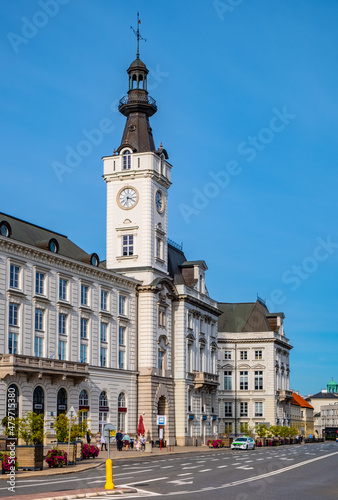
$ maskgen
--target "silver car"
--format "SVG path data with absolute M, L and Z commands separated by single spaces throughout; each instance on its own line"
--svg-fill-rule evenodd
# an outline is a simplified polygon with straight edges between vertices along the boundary
M 255 449 L 255 440 L 249 437 L 238 437 L 233 441 L 231 445 L 231 449 Z

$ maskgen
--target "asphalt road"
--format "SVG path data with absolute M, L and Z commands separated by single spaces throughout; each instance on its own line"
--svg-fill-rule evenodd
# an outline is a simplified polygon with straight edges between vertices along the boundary
M 182 498 L 216 500 L 225 498 L 229 500 L 317 500 L 338 500 L 338 443 L 320 443 L 314 444 L 238 451 L 224 450 L 215 450 L 211 453 L 202 452 L 156 457 L 148 457 L 132 460 L 119 460 L 114 467 L 114 486 L 128 485 L 138 489 L 138 494 L 123 495 L 123 498 L 138 498 L 154 496 L 168 496 L 182 500 Z M 102 491 L 105 484 L 105 471 L 103 467 L 85 472 L 56 476 L 44 476 L 43 478 L 17 479 L 16 495 L 45 492 L 64 492 L 68 489 L 87 488 L 97 488 Z M 8 495 L 7 486 L 1 481 L 0 486 L 0 497 Z

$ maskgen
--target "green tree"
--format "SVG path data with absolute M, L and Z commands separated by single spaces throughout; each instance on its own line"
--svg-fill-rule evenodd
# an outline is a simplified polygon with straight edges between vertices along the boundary
M 240 423 L 240 432 L 248 436 L 250 436 L 252 437 L 254 429 L 254 427 L 250 427 L 248 423 Z
M 42 413 L 38 415 L 32 411 L 25 414 L 22 418 L 18 418 L 18 437 L 24 440 L 26 445 L 31 445 L 42 444 L 44 435 L 44 417 Z
M 1 424 L 3 428 L 3 432 L 7 437 L 14 438 L 18 438 L 18 420 L 17 418 L 10 422 L 7 416 L 2 419 Z
M 268 432 L 268 427 L 264 424 L 258 424 L 256 427 L 256 434 L 261 438 L 266 437 Z

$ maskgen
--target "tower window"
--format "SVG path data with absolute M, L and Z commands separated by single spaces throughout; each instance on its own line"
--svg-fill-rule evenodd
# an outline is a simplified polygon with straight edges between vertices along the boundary
M 134 246 L 133 241 L 133 235 L 123 235 L 122 240 L 122 255 L 125 256 L 133 255 L 134 252 L 133 251 Z
M 129 150 L 125 150 L 123 154 L 123 170 L 126 170 L 131 168 L 131 155 Z

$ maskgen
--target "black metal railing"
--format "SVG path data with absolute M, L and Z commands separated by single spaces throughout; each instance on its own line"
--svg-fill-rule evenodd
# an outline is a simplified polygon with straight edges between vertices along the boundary
M 118 109 L 127 104 L 141 103 L 145 103 L 151 105 L 154 109 L 158 110 L 157 109 L 156 101 L 150 96 L 146 94 L 135 94 L 133 95 L 126 95 L 119 100 L 119 104 Z

